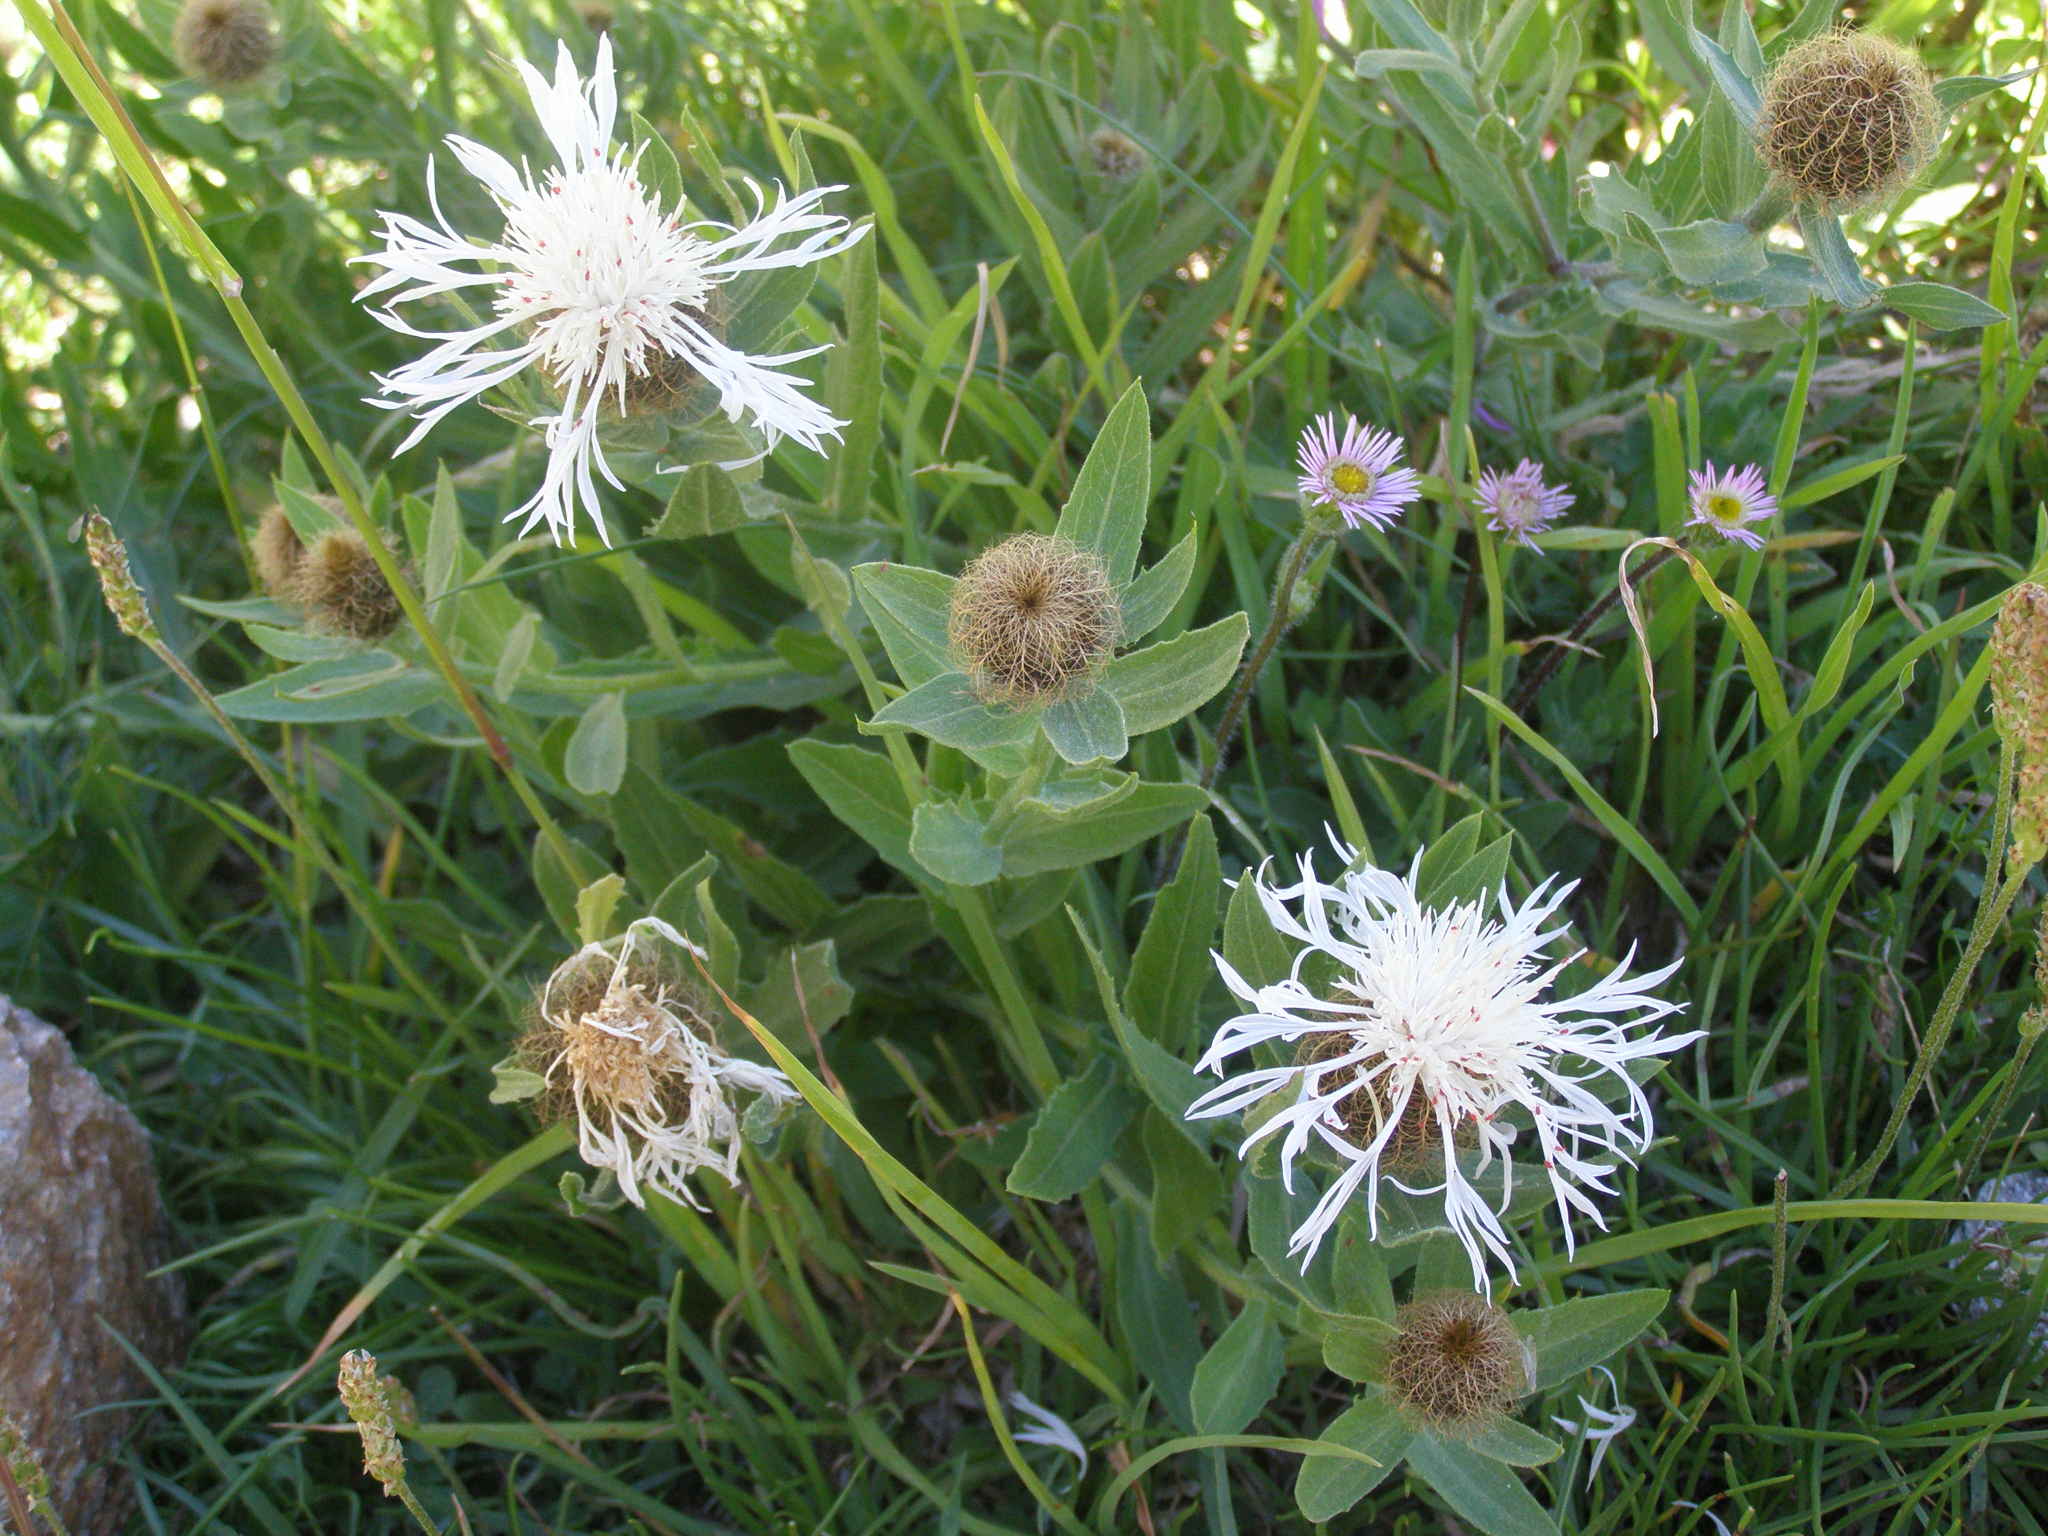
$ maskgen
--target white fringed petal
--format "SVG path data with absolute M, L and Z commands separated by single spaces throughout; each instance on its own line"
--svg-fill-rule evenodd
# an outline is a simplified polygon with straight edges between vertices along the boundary
M 1650 1027 L 1679 1007 L 1651 993 L 1677 965 L 1629 977 L 1632 955 L 1577 997 L 1550 998 L 1548 989 L 1567 963 L 1546 954 L 1567 928 L 1551 921 L 1576 886 L 1547 880 L 1518 905 L 1503 889 L 1494 902 L 1425 909 L 1415 890 L 1420 854 L 1406 877 L 1365 866 L 1324 884 L 1305 855 L 1297 884 L 1269 883 L 1265 869 L 1248 878 L 1276 931 L 1299 946 L 1288 979 L 1253 987 L 1218 954 L 1215 960 L 1227 988 L 1251 1009 L 1221 1025 L 1196 1069 L 1223 1074 L 1227 1060 L 1266 1040 L 1297 1045 L 1311 1036 L 1338 1036 L 1343 1046 L 1284 1066 L 1244 1069 L 1195 1100 L 1189 1119 L 1235 1114 L 1292 1086 L 1293 1098 L 1247 1136 L 1239 1154 L 1277 1134 L 1283 1179 L 1291 1190 L 1296 1162 L 1316 1144 L 1335 1157 L 1341 1169 L 1291 1239 L 1305 1267 L 1350 1201 L 1361 1196 L 1375 1236 L 1381 1179 L 1412 1195 L 1443 1197 L 1445 1220 L 1469 1253 L 1476 1289 L 1490 1292 L 1489 1260 L 1515 1273 L 1503 1216 L 1511 1190 L 1517 1129 L 1503 1117 L 1512 1108 L 1528 1118 L 1571 1250 L 1575 1214 L 1605 1228 L 1596 1195 L 1614 1197 L 1613 1176 L 1649 1145 L 1653 1127 L 1649 1103 L 1626 1069 L 1634 1059 L 1675 1051 L 1704 1032 L 1667 1036 Z M 1442 1177 L 1432 1183 L 1406 1183 L 1384 1167 L 1387 1146 L 1419 1094 L 1444 1148 Z M 1364 1087 L 1382 1108 L 1377 1135 L 1364 1141 L 1346 1124 L 1343 1102 Z M 1500 1162 L 1504 1186 L 1498 1208 L 1481 1195 L 1461 1165 L 1461 1142 L 1477 1152 L 1475 1172 Z M 1335 963 L 1340 979 L 1325 998 L 1302 982 L 1303 963 L 1319 955 Z M 1588 1085 L 1604 1079 L 1623 1085 L 1623 1104 L 1611 1106 Z M 1357 854 L 1340 843 L 1336 852 L 1348 867 Z

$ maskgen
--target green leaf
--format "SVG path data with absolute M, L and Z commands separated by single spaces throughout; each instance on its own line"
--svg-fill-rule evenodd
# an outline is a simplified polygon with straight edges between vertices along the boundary
M 1044 1201 L 1068 1199 L 1092 1182 L 1110 1157 L 1130 1118 L 1137 1112 L 1139 1101 L 1125 1082 L 1113 1058 L 1100 1054 L 1081 1076 L 1067 1080 L 1050 1095 L 1034 1119 L 1023 1150 L 1005 1185 L 1013 1193 Z
M 457 599 L 447 597 L 452 586 L 463 539 L 459 501 L 444 462 L 438 470 L 423 566 L 422 593 L 429 605 L 433 607 L 435 620 L 444 630 L 455 625 Z
M 1194 785 L 1139 784 L 1110 803 L 1065 815 L 1042 810 L 1036 802 L 1026 801 L 1001 840 L 1005 874 L 1019 876 L 1086 865 L 1114 856 L 1185 821 L 1206 803 L 1206 793 Z
M 1193 1149 L 1206 1147 L 1207 1137 L 1187 1121 L 1184 1113 L 1202 1091 L 1190 1066 L 1133 1029 L 1117 1000 L 1113 983 L 1096 945 L 1079 915 L 1069 906 L 1068 915 L 1092 968 L 1104 1011 L 1138 1086 L 1158 1111 L 1155 1122 L 1172 1128 Z
M 1191 1397 L 1195 1429 L 1202 1434 L 1238 1434 L 1251 1425 L 1278 1389 L 1285 1370 L 1285 1343 L 1267 1302 L 1254 1298 L 1245 1306 L 1203 1358 L 1194 1373 Z
M 851 606 L 852 591 L 848 576 L 837 564 L 812 554 L 807 544 L 792 523 L 789 554 L 791 571 L 807 606 L 818 615 L 829 633 L 843 637 L 840 625 Z M 835 649 L 839 643 L 836 639 L 832 644 Z
M 1328 1521 L 1349 1509 L 1394 1471 L 1417 1435 L 1381 1393 L 1370 1389 L 1325 1429 L 1319 1440 L 1370 1456 L 1377 1465 L 1369 1468 L 1347 1458 L 1328 1456 L 1305 1458 L 1298 1473 L 1295 1488 L 1296 1503 L 1303 1516 L 1313 1522 Z
M 1054 701 L 1039 717 L 1048 739 L 1062 759 L 1076 766 L 1103 760 L 1117 761 L 1127 753 L 1129 742 L 1123 711 L 1115 695 L 1102 687 Z
M 1661 1312 L 1670 1294 L 1663 1289 L 1645 1289 L 1577 1299 L 1544 1309 L 1514 1312 L 1514 1328 L 1537 1355 L 1533 1391 L 1546 1391 L 1591 1368 L 1638 1337 Z
M 1888 285 L 1876 295 L 1885 306 L 1936 330 L 1989 326 L 2011 318 L 1994 306 L 1961 289 L 1933 281 L 1915 281 Z
M 1154 1246 L 1143 1237 L 1144 1214 L 1134 1203 L 1121 1202 L 1116 1227 L 1118 1259 L 1116 1314 L 1130 1360 L 1151 1384 L 1160 1403 L 1177 1423 L 1192 1430 L 1191 1388 L 1200 1348 L 1194 1309 L 1178 1275 L 1178 1266 L 1153 1262 Z
M 1767 245 L 1763 237 L 1739 223 L 1716 219 L 1706 219 L 1675 227 L 1655 230 L 1656 238 L 1677 277 L 1687 285 L 1702 286 L 1742 279 L 1764 270 Z
M 532 862 L 535 884 L 560 932 L 573 943 L 579 943 L 578 905 L 582 892 L 602 879 L 608 872 L 605 861 L 583 843 L 566 833 L 557 837 L 537 833 Z
M 1719 43 L 1696 30 L 1693 39 L 1696 52 L 1706 63 L 1715 81 L 1745 130 L 1752 132 L 1761 109 L 1761 102 L 1756 86 L 1735 60 Z
M 1368 1383 L 1383 1370 L 1388 1347 L 1395 1334 L 1394 1326 L 1378 1318 L 1347 1315 L 1329 1324 L 1321 1340 L 1324 1364 L 1332 1373 L 1354 1382 Z
M 1151 464 L 1148 409 L 1141 380 L 1133 383 L 1112 409 L 1079 472 L 1055 528 L 1055 535 L 1100 555 L 1113 585 L 1120 588 L 1131 580 L 1143 532 L 1150 491 Z
M 955 668 L 947 635 L 948 616 L 955 579 L 937 571 L 887 563 L 866 563 L 852 569 L 853 580 L 871 621 L 903 683 L 913 689 Z
M 1286 940 L 1275 930 L 1256 893 L 1257 871 L 1247 869 L 1237 880 L 1225 914 L 1222 951 L 1225 960 L 1244 982 L 1254 987 L 1268 985 L 1286 978 L 1291 972 L 1293 954 Z
M 1249 620 L 1241 611 L 1209 626 L 1113 659 L 1105 669 L 1100 686 L 1117 697 L 1131 736 L 1172 725 L 1208 701 L 1230 681 L 1248 637 Z
M 874 458 L 880 438 L 883 395 L 876 241 L 871 227 L 868 235 L 844 254 L 839 264 L 842 275 L 840 291 L 844 312 L 845 340 L 830 353 L 825 396 L 848 421 L 840 441 L 831 454 L 827 503 L 841 519 L 859 517 L 866 509 Z
M 1190 827 L 1177 872 L 1157 897 L 1133 955 L 1123 995 L 1124 1008 L 1149 1038 L 1172 1050 L 1183 1050 L 1194 1035 L 1198 1002 L 1215 975 L 1209 955 L 1219 924 L 1221 879 L 1215 831 L 1207 815 L 1197 815 Z
M 1124 588 L 1120 600 L 1122 628 L 1121 641 L 1126 645 L 1135 643 L 1163 623 L 1180 599 L 1193 572 L 1197 552 L 1198 536 L 1192 530 L 1175 544 L 1165 557 L 1141 572 Z
M 987 884 L 1002 873 L 1002 847 L 987 841 L 988 824 L 960 802 L 931 800 L 919 804 L 913 813 L 909 851 L 937 880 L 968 886 Z
M 1460 1518 L 1488 1536 L 1558 1536 L 1558 1527 L 1508 1467 L 1470 1448 L 1427 1433 L 1416 1435 L 1407 1450 L 1411 1469 L 1434 1489 Z
M 790 744 L 789 756 L 812 790 L 841 822 L 869 843 L 887 861 L 915 879 L 926 878 L 923 868 L 910 853 L 913 814 L 901 783 L 886 756 L 857 746 L 809 739 Z
M 1880 290 L 1863 276 L 1836 217 L 1810 207 L 1802 207 L 1798 214 L 1798 224 L 1808 251 L 1835 301 L 1843 307 L 1853 309 L 1867 306 L 1879 296 Z
M 1980 76 L 1976 75 L 1952 77 L 1935 82 L 1933 90 L 1938 103 L 1945 112 L 1952 114 L 1960 108 L 1986 94 L 2029 77 L 2036 72 L 2032 67 L 1999 76 Z
M 728 532 L 752 522 L 736 484 L 727 472 L 711 463 L 696 463 L 680 474 L 662 515 L 651 530 L 653 536 L 677 539 L 707 537 Z
M 829 939 L 783 949 L 771 959 L 764 977 L 745 992 L 748 1009 L 785 1044 L 800 1054 L 809 1054 L 813 1032 L 821 1038 L 850 1011 L 855 993 L 838 968 L 835 943 Z
M 1463 1443 L 1484 1456 L 1516 1467 L 1531 1467 L 1545 1465 L 1562 1455 L 1564 1449 L 1558 1442 L 1515 1419 L 1502 1417 L 1484 1424 L 1464 1438 Z
M 1224 1179 L 1205 1149 L 1188 1139 L 1185 1123 L 1154 1107 L 1142 1115 L 1141 1136 L 1152 1181 L 1150 1229 L 1155 1256 L 1165 1264 L 1212 1218 L 1228 1217 L 1230 1196 Z
M 579 941 L 584 944 L 601 942 L 610 935 L 612 918 L 625 889 L 625 878 L 612 872 L 589 884 L 578 894 L 575 905 Z
M 444 697 L 440 680 L 381 651 L 369 651 L 325 661 L 311 662 L 219 696 L 216 701 L 231 718 L 315 724 L 402 718 Z
M 1512 834 L 1504 834 L 1451 868 L 1439 871 L 1432 883 L 1423 887 L 1425 904 L 1435 907 L 1447 907 L 1472 903 L 1490 905 L 1503 887 L 1513 842 Z
M 585 795 L 609 795 L 616 791 L 623 780 L 627 764 L 627 733 L 623 694 L 615 692 L 601 696 L 586 709 L 571 735 L 564 759 L 564 772 L 572 788 Z
M 914 730 L 946 745 L 968 750 L 1023 744 L 1029 740 L 1038 726 L 1034 714 L 990 706 L 975 697 L 965 673 L 951 672 L 931 679 L 890 702 L 863 727 L 868 731 Z

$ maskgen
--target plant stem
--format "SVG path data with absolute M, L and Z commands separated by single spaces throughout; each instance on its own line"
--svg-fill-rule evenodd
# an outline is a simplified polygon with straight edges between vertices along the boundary
M 1218 724 L 1211 759 L 1198 783 L 1205 790 L 1213 787 L 1223 765 L 1243 711 L 1258 678 L 1282 636 L 1292 627 L 1291 611 L 1293 590 L 1313 553 L 1328 533 L 1320 523 L 1310 523 L 1297 535 L 1286 556 L 1274 590 L 1271 617 L 1255 648 L 1246 660 Z
M 1561 663 L 1564 657 L 1620 600 L 1622 588 L 1618 580 L 1616 585 L 1582 615 L 1560 644 L 1556 645 L 1518 687 L 1508 706 L 1511 713 L 1525 718 L 1528 707 Z M 1645 583 L 1653 574 L 1674 557 L 1675 551 L 1666 548 L 1636 577 L 1638 583 Z
M 2031 873 L 2032 864 L 2020 864 L 2008 859 L 2008 874 L 1996 893 L 1982 900 L 1964 954 L 1951 973 L 1904 1089 L 1895 1103 L 1879 1143 L 1867 1159 L 1845 1181 L 1838 1192 L 1840 1198 L 1855 1198 L 1868 1187 L 1901 1133 L 1911 1107 L 1949 1037 L 1975 969 Z

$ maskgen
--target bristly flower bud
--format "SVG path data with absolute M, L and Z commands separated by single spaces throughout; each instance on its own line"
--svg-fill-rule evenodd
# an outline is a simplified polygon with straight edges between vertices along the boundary
M 145 599 L 133 575 L 126 550 L 111 524 L 101 513 L 94 511 L 87 516 L 85 533 L 88 555 L 98 574 L 106 602 L 123 632 L 133 638 L 152 643 L 157 639 L 157 630 L 149 615 Z
M 1506 1415 L 1531 1386 L 1530 1353 L 1504 1311 L 1474 1293 L 1449 1291 L 1417 1298 L 1395 1312 L 1395 1335 L 1385 1344 L 1384 1385 L 1394 1404 L 1427 1429 L 1450 1435 L 1472 1435 Z
M 410 1392 L 393 1377 L 377 1375 L 375 1356 L 366 1351 L 356 1349 L 344 1355 L 338 1367 L 338 1392 L 352 1421 L 357 1425 L 364 1448 L 364 1471 L 380 1482 L 387 1496 L 400 1496 L 406 1484 L 404 1454 L 398 1430 L 417 1422 L 417 1413 Z
M 1791 195 L 1834 212 L 1889 199 L 1917 174 L 1933 153 L 1941 116 L 1929 73 L 1912 50 L 1867 32 L 1839 31 L 1811 39 L 1787 52 L 1776 64 L 1764 86 L 1755 132 L 1758 154 Z
M 273 13 L 265 0 L 187 0 L 174 23 L 172 42 L 179 63 L 189 77 L 214 90 L 233 88 L 255 80 L 274 63 L 280 51 Z
M 1027 707 L 1046 704 L 1086 688 L 1113 654 L 1122 629 L 1117 595 L 1101 560 L 1095 554 L 1059 538 L 1020 533 L 986 550 L 967 565 L 955 585 L 949 612 L 948 638 L 955 657 L 982 701 Z
M 351 531 L 335 531 L 323 535 L 305 551 L 291 584 L 291 597 L 305 610 L 308 626 L 318 631 L 369 643 L 383 639 L 397 627 L 404 612 L 363 537 Z
M 273 506 L 264 514 L 250 540 L 250 548 L 257 575 L 265 591 L 274 597 L 289 598 L 306 550 L 296 530 L 280 506 Z
M 1126 134 L 1113 126 L 1103 125 L 1094 130 L 1086 141 L 1096 171 L 1107 179 L 1120 182 L 1131 180 L 1143 170 L 1148 158 L 1142 147 Z
M 2048 589 L 2031 581 L 2014 586 L 2002 604 L 1991 637 L 1994 719 L 2007 751 L 2014 753 L 2017 773 L 2012 814 L 2013 855 L 2028 865 L 2039 861 L 2048 848 Z

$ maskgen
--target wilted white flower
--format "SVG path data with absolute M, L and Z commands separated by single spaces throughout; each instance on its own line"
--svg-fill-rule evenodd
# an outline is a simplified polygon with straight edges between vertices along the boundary
M 1482 472 L 1476 488 L 1479 507 L 1487 515 L 1489 529 L 1515 538 L 1530 549 L 1536 549 L 1531 536 L 1545 529 L 1574 504 L 1575 498 L 1571 491 L 1546 484 L 1542 466 L 1531 459 L 1522 459 L 1513 471 L 1502 474 L 1490 468 Z
M 1586 1473 L 1586 1484 L 1590 1489 L 1611 1442 L 1634 1426 L 1639 1416 L 1635 1409 L 1619 1402 L 1619 1391 L 1611 1370 L 1605 1366 L 1595 1366 L 1596 1370 L 1606 1377 L 1610 1388 L 1616 1392 L 1617 1408 L 1604 1410 L 1582 1395 L 1577 1399 L 1585 1418 L 1576 1422 L 1561 1416 L 1553 1416 L 1552 1423 L 1567 1434 L 1584 1437 L 1593 1447 Z
M 1072 1426 L 1019 1391 L 1012 1390 L 1006 1399 L 1012 1408 L 1031 1419 L 1035 1427 L 1012 1430 L 1012 1439 L 1018 1443 L 1051 1448 L 1064 1451 L 1076 1458 L 1079 1464 L 1077 1478 L 1085 1476 L 1089 1458 L 1087 1449 Z
M 684 1181 L 697 1169 L 710 1168 L 737 1184 L 740 1126 L 735 1090 L 789 1103 L 798 1095 L 786 1076 L 773 1068 L 731 1056 L 719 1046 L 682 958 L 704 953 L 667 923 L 652 917 L 635 920 L 618 941 L 586 945 L 554 971 L 537 998 L 538 1018 L 516 1053 L 547 1084 L 540 1106 L 545 1117 L 575 1118 L 583 1161 L 613 1172 L 626 1199 L 644 1207 L 643 1184 L 700 1209 L 704 1208 Z
M 1322 884 L 1304 855 L 1300 883 L 1278 888 L 1254 876 L 1254 890 L 1277 933 L 1301 945 L 1287 979 L 1253 987 L 1219 954 L 1215 958 L 1227 986 L 1253 1010 L 1225 1022 L 1197 1067 L 1221 1073 L 1225 1060 L 1268 1040 L 1296 1045 L 1292 1062 L 1242 1071 L 1193 1103 L 1188 1118 L 1231 1115 L 1275 1095 L 1286 1101 L 1254 1127 L 1240 1150 L 1280 1133 L 1283 1176 L 1291 1190 L 1296 1162 L 1315 1140 L 1339 1161 L 1341 1171 L 1291 1240 L 1305 1267 L 1349 1200 L 1362 1189 L 1375 1235 L 1380 1178 L 1413 1195 L 1442 1195 L 1447 1223 L 1471 1255 L 1475 1288 L 1489 1291 L 1488 1252 L 1514 1273 L 1501 1214 L 1512 1191 L 1515 1110 L 1529 1119 L 1572 1248 L 1572 1211 L 1606 1225 L 1588 1192 L 1616 1193 L 1608 1178 L 1651 1141 L 1651 1106 L 1626 1069 L 1636 1058 L 1667 1053 L 1699 1037 L 1633 1032 L 1679 1008 L 1649 992 L 1676 972 L 1676 964 L 1636 977 L 1626 974 L 1633 952 L 1589 989 L 1567 999 L 1544 996 L 1574 955 L 1553 962 L 1545 952 L 1567 927 L 1544 927 L 1576 886 L 1543 884 L 1518 906 L 1502 890 L 1491 918 L 1483 901 L 1443 908 L 1424 907 L 1416 892 L 1420 853 L 1406 877 L 1365 865 Z M 1476 1173 L 1499 1159 L 1505 1167 L 1498 1211 L 1481 1195 L 1462 1163 L 1476 1149 Z M 1587 1086 L 1605 1075 L 1619 1085 L 1622 1107 L 1609 1106 Z M 1315 991 L 1302 979 L 1305 966 L 1318 959 L 1335 973 Z M 1347 867 L 1357 854 L 1337 843 Z
M 1755 464 L 1718 471 L 1710 460 L 1703 469 L 1689 472 L 1689 513 L 1685 525 L 1709 527 L 1725 538 L 1756 550 L 1763 547 L 1763 537 L 1747 525 L 1771 519 L 1779 510 L 1777 500 L 1770 495 L 1762 472 Z
M 1298 493 L 1311 504 L 1335 508 L 1349 527 L 1390 528 L 1398 519 L 1403 506 L 1420 496 L 1420 479 L 1411 468 L 1395 467 L 1403 446 L 1391 432 L 1362 426 L 1347 413 L 1340 438 L 1337 413 L 1329 412 L 1315 419 L 1302 435 L 1297 447 Z
M 383 248 L 354 259 L 384 269 L 357 297 L 385 301 L 377 316 L 393 330 L 436 343 L 430 351 L 379 379 L 386 409 L 410 409 L 420 421 L 399 449 L 410 448 L 449 411 L 538 366 L 560 398 L 560 409 L 531 423 L 545 428 L 548 459 L 540 489 L 507 518 L 548 524 L 559 543 L 570 540 L 579 504 L 609 542 L 593 472 L 623 489 L 605 458 L 597 428 L 605 401 L 624 411 L 630 386 L 642 379 L 699 376 L 712 386 L 728 419 L 746 418 L 772 444 L 785 435 L 816 451 L 845 424 L 804 393 L 805 380 L 781 369 L 823 348 L 757 357 L 731 349 L 706 323 L 705 305 L 721 285 L 744 273 L 811 264 L 843 250 L 866 232 L 817 207 L 834 186 L 790 196 L 778 187 L 773 207 L 756 187 L 757 215 L 742 228 L 706 221 L 685 224 L 641 185 L 637 152 L 611 142 L 617 105 L 610 39 L 600 38 L 592 79 L 580 81 L 566 45 L 559 45 L 553 82 L 524 60 L 516 64 L 558 163 L 539 178 L 471 139 L 450 134 L 446 144 L 503 211 L 504 227 L 496 241 L 482 242 L 454 231 L 440 211 L 429 162 L 429 196 L 436 224 L 384 211 Z M 418 330 L 389 306 L 481 289 L 496 313 L 464 330 Z

